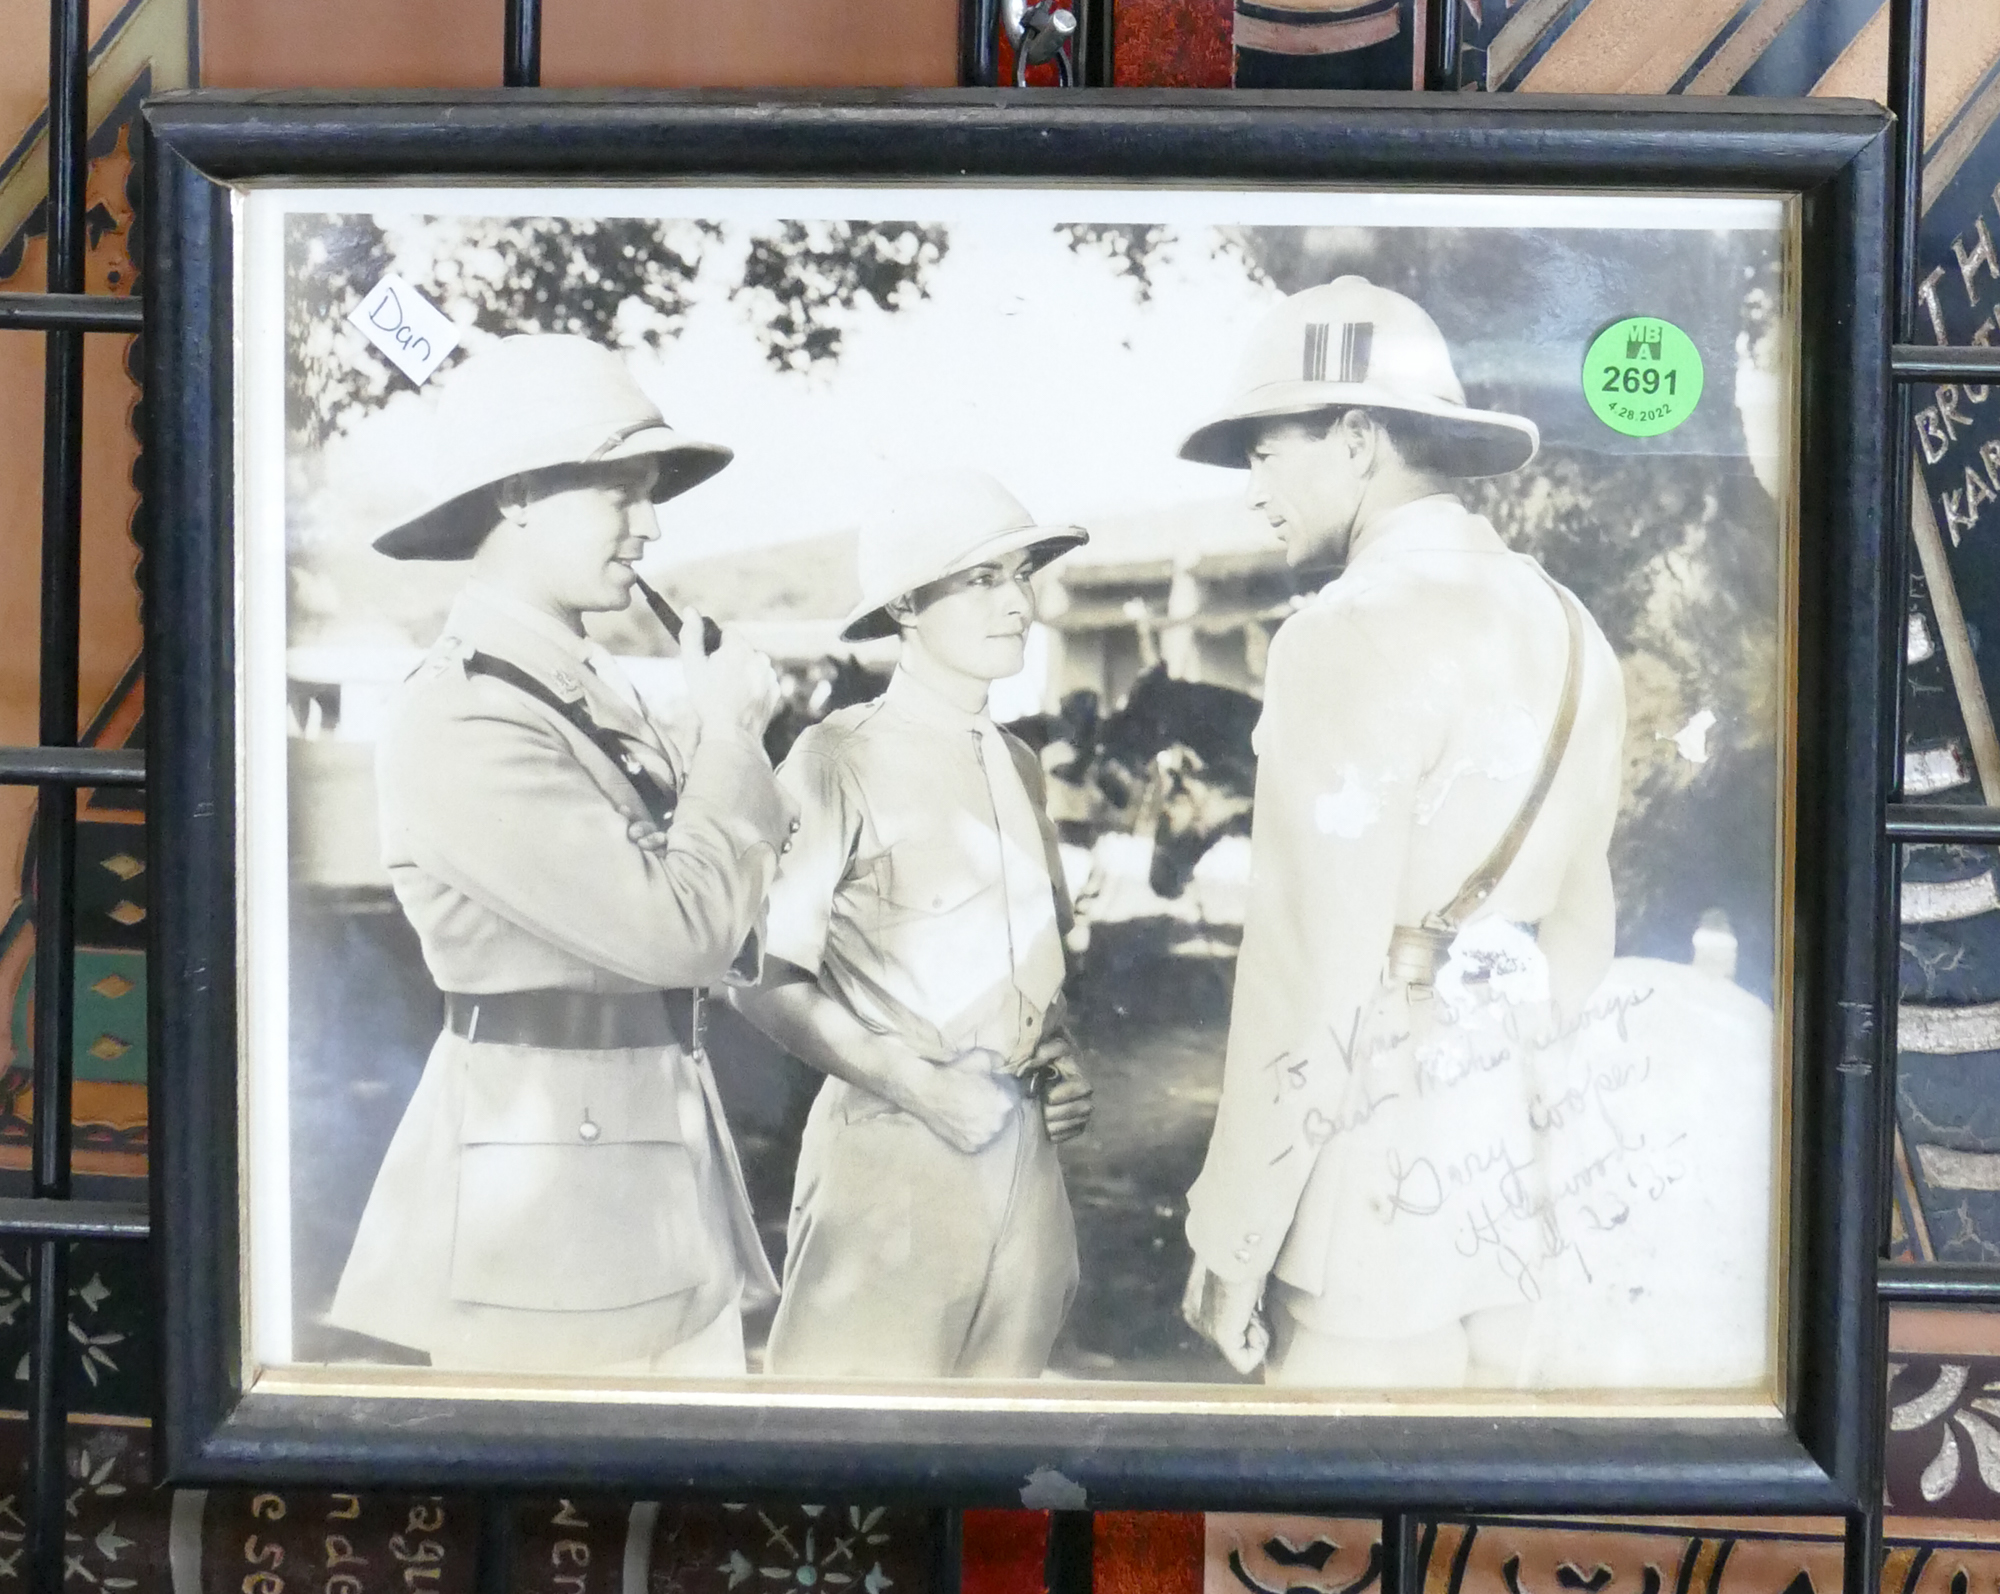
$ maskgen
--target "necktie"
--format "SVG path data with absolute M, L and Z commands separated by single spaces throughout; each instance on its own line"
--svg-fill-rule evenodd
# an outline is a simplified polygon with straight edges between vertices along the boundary
M 630 677 L 611 654 L 601 644 L 587 641 L 584 646 L 585 659 L 594 674 L 634 715 L 644 722 L 646 717 L 642 701 Z
M 673 744 L 652 719 L 630 676 L 613 655 L 596 642 L 585 642 L 585 657 L 587 664 L 600 681 L 630 713 L 638 728 L 637 735 L 618 727 L 620 734 L 637 741 L 665 758 L 677 785 L 685 776 L 685 763 Z
M 1006 897 L 1008 935 L 1015 987 L 1028 1007 L 1038 1014 L 1054 1000 L 1062 985 L 1064 964 L 1048 860 L 1038 816 L 1001 733 L 990 721 L 982 719 L 979 730 L 982 747 L 982 763 L 998 823 Z

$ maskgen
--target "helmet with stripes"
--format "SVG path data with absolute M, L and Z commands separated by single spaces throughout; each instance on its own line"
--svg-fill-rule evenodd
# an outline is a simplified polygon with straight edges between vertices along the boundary
M 1461 477 L 1501 475 L 1523 467 L 1539 448 L 1538 429 L 1527 417 L 1469 407 L 1444 337 L 1432 318 L 1412 299 L 1352 274 L 1287 297 L 1257 329 L 1226 408 L 1190 433 L 1180 447 L 1180 457 L 1203 463 L 1243 469 L 1257 436 L 1269 423 L 1353 408 L 1400 411 L 1417 418 L 1433 439 L 1432 455 Z

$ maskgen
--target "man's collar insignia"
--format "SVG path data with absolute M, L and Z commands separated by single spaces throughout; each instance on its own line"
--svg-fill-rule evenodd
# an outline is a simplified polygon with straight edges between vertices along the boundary
M 462 669 L 464 661 L 473 651 L 470 645 L 454 635 L 445 635 L 437 641 L 413 673 L 421 672 L 428 678 L 441 677 L 455 668 Z

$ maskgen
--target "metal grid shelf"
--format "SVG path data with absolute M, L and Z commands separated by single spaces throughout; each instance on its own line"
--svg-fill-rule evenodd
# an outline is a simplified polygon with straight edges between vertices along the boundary
M 135 333 L 142 329 L 143 307 L 139 299 L 77 293 L 0 293 L 0 330 L 93 331 Z
M 64 1581 L 65 1410 L 59 1370 L 66 1337 L 67 1246 L 77 1240 L 144 1241 L 150 1224 L 144 1204 L 71 1200 L 69 1130 L 76 788 L 144 785 L 143 754 L 77 747 L 81 519 L 83 338 L 94 333 L 129 335 L 143 331 L 139 300 L 84 293 L 88 0 L 50 0 L 48 292 L 0 294 L 0 330 L 39 331 L 46 340 L 39 746 L 0 748 L 0 784 L 36 784 L 40 796 L 33 848 L 36 882 L 33 1197 L 0 1200 L 0 1236 L 32 1241 L 35 1317 L 31 1366 L 28 1582 L 35 1594 L 59 1594 Z M 1890 0 L 1890 95 L 1899 122 L 1893 228 L 1897 344 L 1886 353 L 1899 396 L 1891 416 L 1897 503 L 1907 516 L 1912 466 L 1908 438 L 1913 383 L 2000 379 L 2000 350 L 1929 347 L 1915 342 L 1915 260 L 1921 189 L 1926 0 Z M 1883 1264 L 1877 1276 L 1878 1303 L 2000 1307 L 2000 1269 Z M 2000 843 L 2000 809 L 1893 803 L 1883 818 L 1891 842 Z M 542 0 L 505 0 L 503 27 L 504 86 L 531 87 L 540 81 Z M 1051 1589 L 1076 1594 L 1090 1587 L 1089 1514 L 1059 1512 L 1051 1537 Z M 1878 1486 L 1873 1508 L 1847 1518 L 1846 1594 L 1880 1594 L 1882 1526 Z M 1457 0 L 1427 0 L 1427 90 L 1458 89 Z M 1414 1594 L 1419 1526 L 1416 1515 L 1400 1511 L 1383 1518 L 1382 1586 L 1386 1594 Z M 510 1586 L 513 1537 L 505 1510 L 485 1512 L 478 1581 L 482 1592 Z M 990 73 L 995 51 L 990 39 L 969 41 L 963 58 Z M 958 1544 L 955 1519 L 946 1521 L 939 1542 L 946 1552 Z M 1901 584 L 1903 535 L 1891 540 L 1899 563 L 1884 579 Z M 956 1581 L 955 1554 L 941 1554 L 941 1579 Z M 1884 1415 L 1873 1413 L 1878 1469 Z M 967 0 L 967 15 L 987 18 L 991 7 Z M 1891 660 L 1900 696 L 1901 660 Z
M 1956 1266 L 1927 1263 L 1883 1263 L 1878 1272 L 1878 1295 L 1884 1303 L 1933 1307 L 2000 1307 L 2000 1265 Z
M 145 779 L 144 753 L 125 749 L 46 747 L 0 747 L 0 784 L 27 784 L 85 786 L 143 786 Z
M 2000 380 L 2000 351 L 1981 347 L 1943 347 L 1898 343 L 1891 349 L 1891 373 L 1898 382 L 1908 382 Z
M 149 1237 L 150 1221 L 146 1203 L 66 1199 L 0 1198 L 0 1233 L 18 1239 L 74 1241 L 142 1241 Z
M 1885 816 L 1885 833 L 1891 841 L 1900 844 L 1929 843 L 2000 844 L 2000 808 L 1979 806 L 1952 806 L 1897 803 L 1891 805 Z

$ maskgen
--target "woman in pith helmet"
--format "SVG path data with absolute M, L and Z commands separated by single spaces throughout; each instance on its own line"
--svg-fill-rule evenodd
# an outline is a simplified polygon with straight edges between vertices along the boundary
M 998 482 L 980 472 L 952 469 L 904 479 L 862 525 L 859 549 L 861 596 L 842 633 L 849 641 L 900 636 L 898 670 L 879 700 L 836 713 L 802 735 L 779 773 L 801 821 L 772 889 L 764 982 L 735 996 L 743 1012 L 794 1055 L 828 1075 L 808 1119 L 796 1173 L 782 1299 L 768 1349 L 769 1372 L 810 1376 L 1034 1378 L 1043 1371 L 1078 1281 L 1074 1225 L 1055 1145 L 1087 1126 L 1091 1091 L 1074 1062 L 1062 1004 L 1067 903 L 1037 757 L 987 715 L 988 686 L 1022 669 L 1035 570 L 1086 540 L 1078 528 L 1042 525 Z
M 385 864 L 444 1000 L 443 1026 L 375 1181 L 329 1315 L 334 1324 L 428 1353 L 435 1367 L 719 1374 L 744 1371 L 741 1310 L 775 1291 L 699 1036 L 701 991 L 755 949 L 755 927 L 790 823 L 759 739 L 777 701 L 770 663 L 732 636 L 704 655 L 699 617 L 690 615 L 682 657 L 699 738 L 680 746 L 656 726 L 618 662 L 584 634 L 583 615 L 626 608 L 635 589 L 634 563 L 658 534 L 653 505 L 697 485 L 729 462 L 729 450 L 675 434 L 611 350 L 581 337 L 509 337 L 472 356 L 447 378 L 437 407 L 440 487 L 432 501 L 375 542 L 391 558 L 464 562 L 469 576 L 437 642 L 398 695 L 376 759 Z

